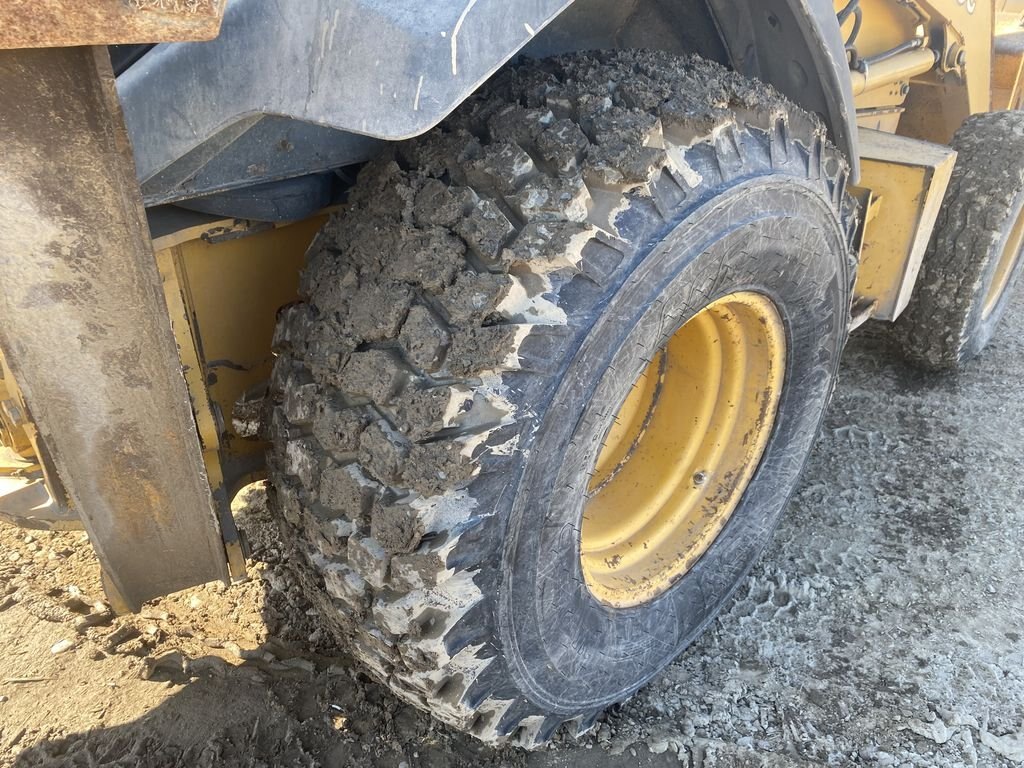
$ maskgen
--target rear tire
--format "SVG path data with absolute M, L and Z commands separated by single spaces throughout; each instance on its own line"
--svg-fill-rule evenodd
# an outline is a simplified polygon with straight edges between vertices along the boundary
M 1017 112 L 997 112 L 973 116 L 964 122 L 951 143 L 958 154 L 953 173 L 910 304 L 896 323 L 896 333 L 907 359 L 924 368 L 933 370 L 956 369 L 982 352 L 996 331 L 1022 269 L 1021 247 L 1024 242 L 1024 114 Z
M 397 695 L 488 742 L 510 738 L 529 747 L 543 742 L 566 720 L 586 730 L 604 708 L 631 695 L 686 647 L 716 615 L 765 545 L 798 479 L 832 389 L 848 323 L 852 272 L 845 160 L 826 143 L 821 125 L 770 90 L 708 62 L 656 53 L 618 52 L 564 57 L 507 70 L 439 129 L 363 169 L 348 206 L 327 225 L 311 248 L 302 286 L 305 302 L 284 310 L 279 322 L 273 392 L 271 474 L 277 505 L 326 588 L 319 605 L 357 657 Z M 660 348 L 702 308 L 736 294 L 756 294 L 776 309 L 786 340 L 784 379 L 764 451 L 725 526 L 685 569 L 666 572 L 654 595 L 622 607 L 597 599 L 582 571 L 580 533 L 589 477 L 619 407 Z

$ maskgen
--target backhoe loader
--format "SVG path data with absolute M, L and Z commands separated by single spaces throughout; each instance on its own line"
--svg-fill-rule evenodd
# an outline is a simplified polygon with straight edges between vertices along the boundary
M 995 332 L 1020 272 L 1024 225 L 1023 27 L 1022 0 L 340 0 L 93 0 L 9 0 L 0 7 L 0 430 L 0 519 L 33 528 L 87 530 L 111 601 L 121 611 L 199 583 L 245 579 L 245 544 L 231 517 L 231 500 L 245 485 L 266 480 L 283 539 L 341 645 L 400 698 L 483 740 L 543 745 L 563 724 L 579 733 L 661 671 L 719 612 L 765 546 L 799 479 L 833 390 L 846 337 L 863 323 L 885 324 L 913 363 L 951 370 L 978 356 Z

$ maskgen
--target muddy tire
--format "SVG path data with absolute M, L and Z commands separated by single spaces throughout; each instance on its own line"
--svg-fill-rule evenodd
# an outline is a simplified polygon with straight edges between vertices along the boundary
M 435 132 L 399 146 L 363 170 L 346 209 L 331 220 L 311 247 L 302 282 L 304 302 L 283 310 L 276 337 L 271 466 L 275 502 L 324 586 L 320 606 L 356 656 L 400 697 L 489 742 L 507 738 L 529 747 L 545 741 L 566 721 L 585 731 L 607 705 L 626 698 L 672 660 L 713 619 L 765 545 L 802 469 L 831 391 L 848 324 L 851 281 L 846 161 L 826 142 L 820 124 L 769 89 L 702 60 L 652 53 L 616 52 L 564 57 L 507 70 Z M 594 598 L 582 574 L 579 531 L 588 475 L 622 400 L 654 354 L 701 308 L 740 289 L 770 298 L 786 334 L 785 382 L 764 456 L 729 521 L 695 564 L 653 599 L 616 608 Z
M 980 354 L 994 335 L 1024 264 L 1019 254 L 1024 240 L 1024 114 L 1017 112 L 997 112 L 973 116 L 957 131 L 952 144 L 958 155 L 952 176 L 912 298 L 896 325 L 897 336 L 907 359 L 929 370 L 954 369 Z

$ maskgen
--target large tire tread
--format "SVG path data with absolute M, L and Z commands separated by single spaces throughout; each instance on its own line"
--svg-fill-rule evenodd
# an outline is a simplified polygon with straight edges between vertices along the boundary
M 955 369 L 980 352 L 989 339 L 1000 314 L 998 309 L 991 318 L 982 319 L 982 306 L 993 263 L 1024 196 L 1024 115 L 1018 112 L 996 112 L 974 115 L 966 120 L 951 143 L 959 155 L 925 256 L 911 302 L 896 324 L 897 336 L 907 359 L 928 370 Z
M 600 712 L 548 713 L 504 689 L 495 658 L 493 630 L 481 614 L 476 573 L 501 558 L 487 527 L 493 514 L 481 500 L 513 479 L 506 470 L 532 417 L 529 405 L 509 396 L 509 382 L 550 381 L 576 344 L 575 333 L 594 319 L 607 292 L 628 273 L 639 252 L 618 238 L 615 214 L 645 216 L 664 230 L 668 213 L 689 197 L 697 203 L 740 176 L 782 172 L 821 185 L 849 226 L 855 214 L 845 193 L 847 163 L 827 142 L 817 120 L 794 109 L 771 90 L 704 61 L 636 51 L 566 57 L 509 69 L 442 126 L 424 137 L 398 146 L 364 168 L 347 206 L 323 229 L 311 248 L 302 281 L 303 302 L 284 309 L 279 320 L 269 428 L 275 446 L 270 464 L 274 501 L 326 588 L 320 605 L 361 662 L 400 697 L 489 742 L 508 738 L 528 747 L 547 741 L 566 720 L 578 731 L 589 729 Z

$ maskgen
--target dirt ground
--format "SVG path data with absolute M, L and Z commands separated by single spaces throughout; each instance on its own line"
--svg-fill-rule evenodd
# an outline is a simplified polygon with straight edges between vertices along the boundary
M 805 479 L 763 560 L 720 620 L 656 680 L 577 742 L 565 733 L 551 749 L 532 753 L 484 748 L 399 702 L 331 648 L 315 617 L 282 568 L 261 492 L 252 493 L 238 515 L 254 546 L 250 582 L 227 589 L 213 585 L 154 602 L 140 615 L 113 619 L 102 602 L 96 563 L 83 534 L 36 534 L 0 527 L 0 765 L 147 766 L 520 766 L 609 768 L 615 766 L 1006 766 L 1024 763 L 1024 554 L 1024 296 L 1019 296 L 991 350 L 960 376 L 927 376 L 906 367 L 876 331 L 861 332 L 847 350 L 843 378 Z

